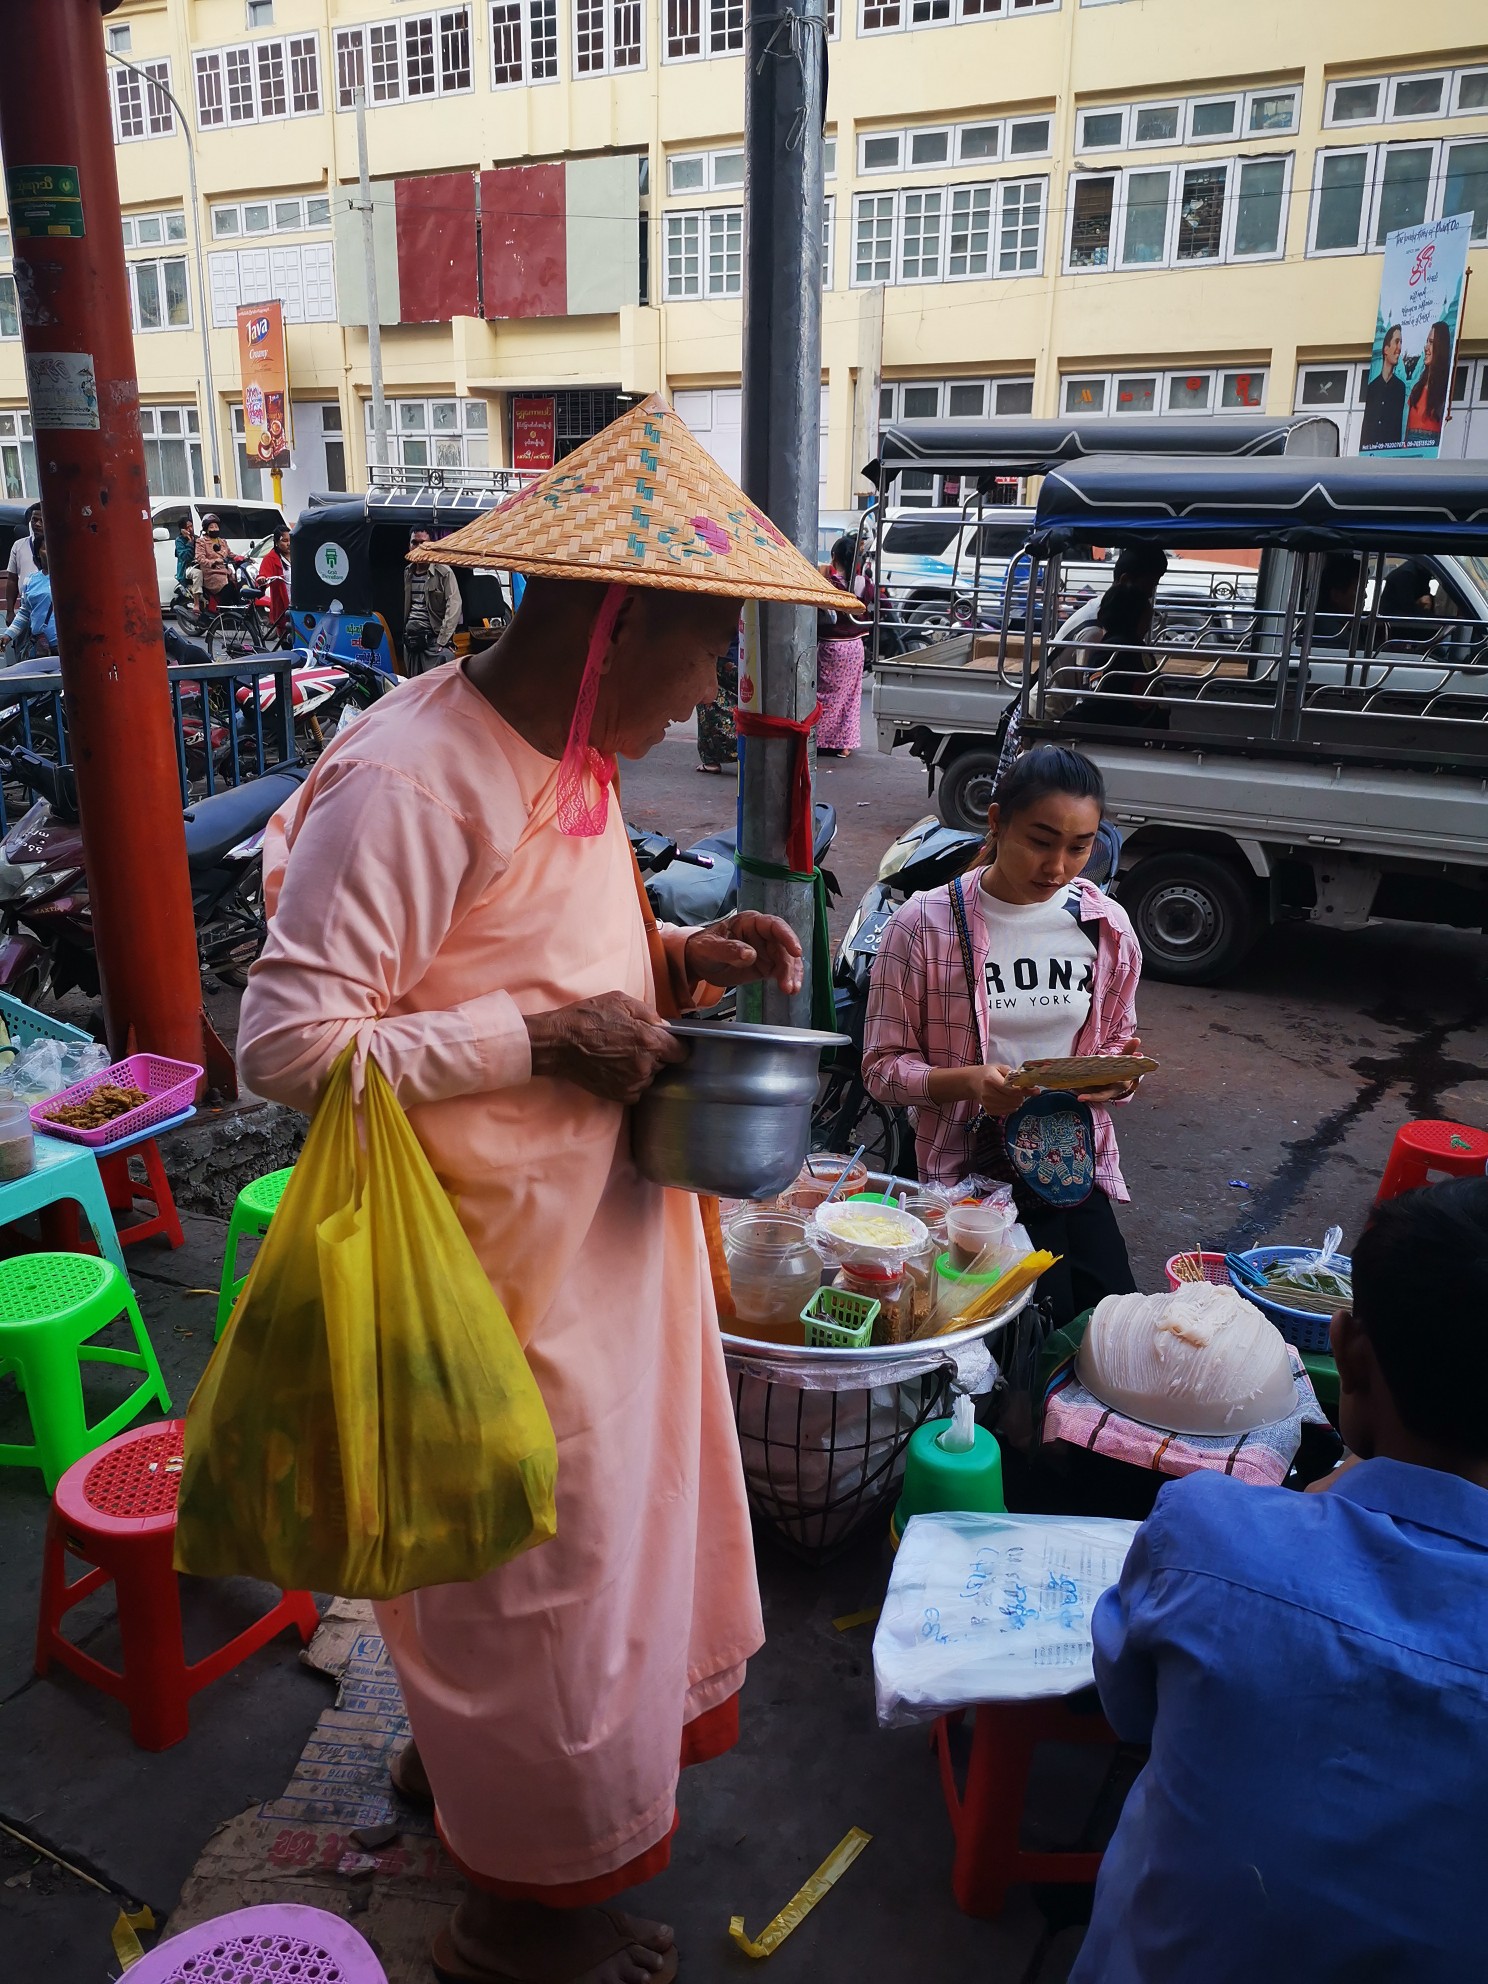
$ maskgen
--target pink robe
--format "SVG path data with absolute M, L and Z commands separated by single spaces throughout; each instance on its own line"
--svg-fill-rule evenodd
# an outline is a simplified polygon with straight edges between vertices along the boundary
M 554 821 L 555 763 L 527 745 L 452 664 L 402 687 L 328 750 L 265 850 L 270 937 L 244 997 L 237 1055 L 253 1090 L 308 1111 L 341 1047 L 352 1037 L 377 1055 L 522 1341 L 552 1417 L 559 1452 L 557 1537 L 471 1584 L 432 1587 L 377 1607 L 450 1848 L 472 1875 L 499 1883 L 545 1887 L 590 1882 L 624 1867 L 670 1834 L 684 1725 L 735 1695 L 763 1635 L 740 1462 L 697 1201 L 643 1181 L 631 1161 L 625 1110 L 565 1082 L 533 1079 L 523 1016 L 614 989 L 651 1001 L 655 991 L 619 804 L 599 838 L 565 838 Z M 683 933 L 664 933 L 681 997 Z

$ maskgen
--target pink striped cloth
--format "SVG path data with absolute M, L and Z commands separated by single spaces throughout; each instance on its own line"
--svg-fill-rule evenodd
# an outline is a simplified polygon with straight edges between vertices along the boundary
M 1303 1424 L 1328 1424 L 1296 1347 L 1287 1345 L 1295 1387 L 1295 1409 L 1290 1416 L 1241 1435 L 1177 1435 L 1137 1422 L 1107 1407 L 1080 1383 L 1071 1366 L 1046 1395 L 1042 1436 L 1045 1443 L 1058 1440 L 1173 1478 L 1210 1468 L 1259 1485 L 1279 1485 L 1286 1477 L 1300 1444 Z

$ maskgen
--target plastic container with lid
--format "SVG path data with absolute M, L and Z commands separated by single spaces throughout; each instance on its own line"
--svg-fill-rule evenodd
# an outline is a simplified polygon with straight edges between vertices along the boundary
M 28 1106 L 25 1102 L 7 1098 L 0 1100 L 0 1183 L 13 1181 L 28 1175 L 34 1169 L 35 1161 L 34 1129 Z
M 1014 1223 L 1016 1216 L 1012 1205 L 992 1201 L 951 1206 L 946 1213 L 946 1226 L 953 1266 L 962 1270 L 970 1269 L 983 1251 L 997 1242 Z
M 879 1305 L 873 1333 L 873 1342 L 896 1344 L 907 1340 L 913 1329 L 913 1280 L 906 1266 L 895 1266 L 859 1261 L 843 1263 L 834 1278 L 833 1286 L 839 1290 L 873 1300 Z
M 778 1202 L 782 1208 L 808 1214 L 825 1201 L 845 1171 L 847 1175 L 837 1198 L 849 1198 L 864 1191 L 869 1181 L 868 1166 L 861 1161 L 854 1163 L 847 1153 L 818 1152 L 809 1155 L 794 1184 L 781 1194 Z
M 800 1214 L 774 1208 L 739 1212 L 728 1226 L 725 1244 L 736 1321 L 730 1333 L 760 1341 L 800 1345 L 806 1341 L 801 1312 L 823 1282 L 823 1260 L 810 1241 L 807 1218 Z

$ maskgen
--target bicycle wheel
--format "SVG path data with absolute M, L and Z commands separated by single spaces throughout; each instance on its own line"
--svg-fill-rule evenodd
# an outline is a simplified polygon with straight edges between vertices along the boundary
M 829 1072 L 823 1078 L 812 1120 L 812 1149 L 852 1153 L 865 1144 L 865 1159 L 872 1170 L 897 1176 L 902 1159 L 913 1159 L 913 1142 L 905 1117 L 891 1106 L 880 1103 L 868 1094 L 856 1070 Z

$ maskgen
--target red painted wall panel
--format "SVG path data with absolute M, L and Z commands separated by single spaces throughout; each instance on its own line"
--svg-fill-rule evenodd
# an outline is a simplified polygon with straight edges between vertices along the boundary
M 477 247 L 475 175 L 458 172 L 399 179 L 395 182 L 395 208 L 401 323 L 443 323 L 458 315 L 477 315 Z
M 482 254 L 484 313 L 488 319 L 567 316 L 565 169 L 561 162 L 496 168 L 481 173 Z

